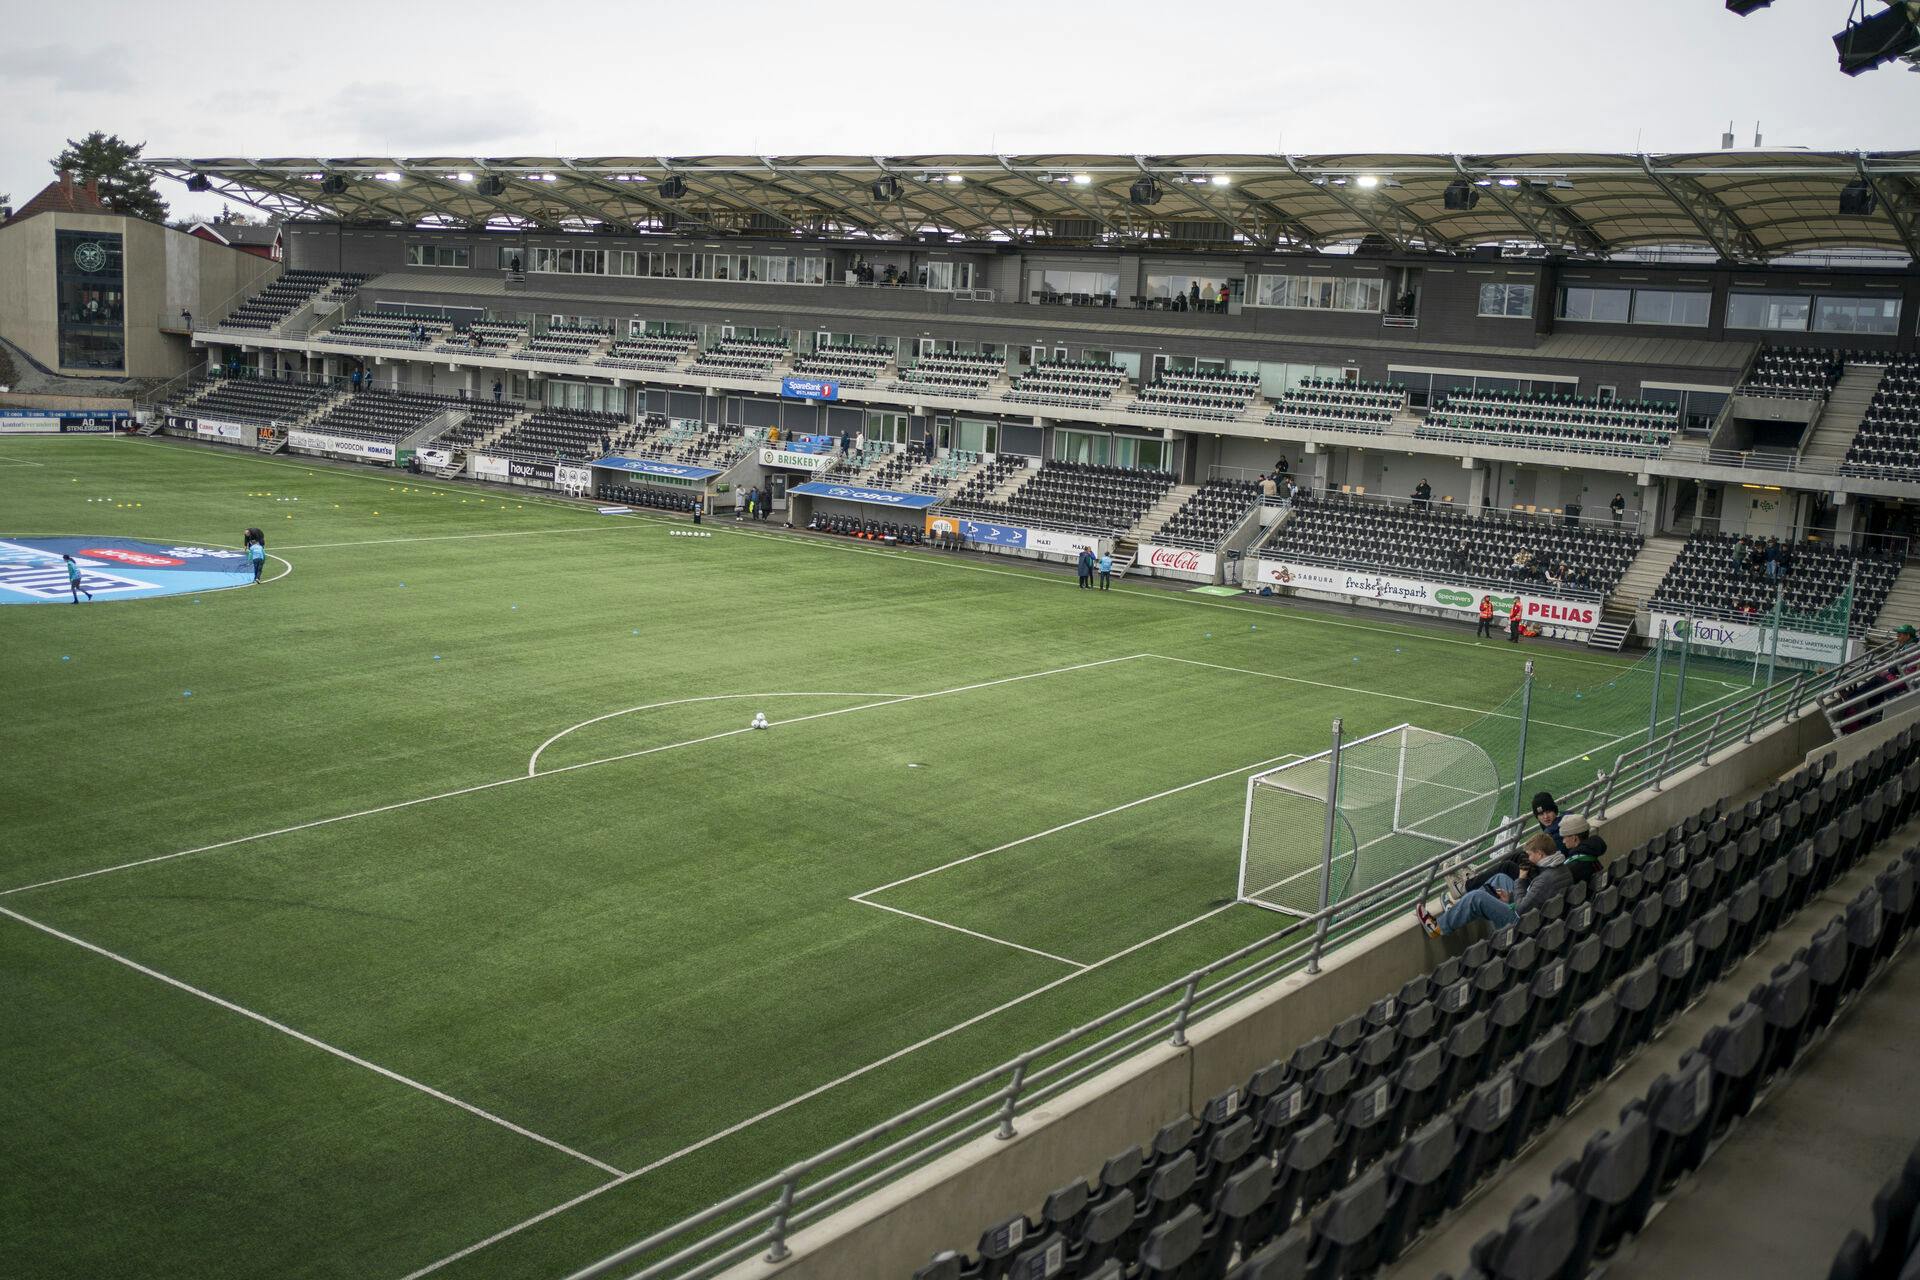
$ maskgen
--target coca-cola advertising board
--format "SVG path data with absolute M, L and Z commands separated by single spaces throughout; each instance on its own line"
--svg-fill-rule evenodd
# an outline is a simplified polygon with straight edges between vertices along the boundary
M 1174 575 L 1188 575 L 1212 581 L 1218 573 L 1218 554 L 1212 552 L 1142 543 L 1138 549 L 1134 570 L 1148 573 Z

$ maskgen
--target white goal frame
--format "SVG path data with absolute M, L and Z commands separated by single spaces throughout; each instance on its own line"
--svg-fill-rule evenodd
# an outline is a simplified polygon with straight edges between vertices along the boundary
M 1236 891 L 1237 901 L 1303 919 L 1319 911 L 1341 896 L 1339 860 L 1348 858 L 1348 877 L 1363 850 L 1398 836 L 1450 849 L 1461 838 L 1420 828 L 1422 824 L 1475 804 L 1499 801 L 1501 786 L 1498 771 L 1489 755 L 1472 741 L 1405 722 L 1319 752 L 1248 777 Z M 1454 786 L 1466 798 L 1434 814 L 1412 816 L 1405 813 L 1409 743 L 1416 734 L 1424 743 L 1447 741 L 1478 754 L 1486 763 L 1493 790 L 1483 792 Z M 1394 762 L 1389 828 L 1361 843 L 1337 799 L 1343 792 L 1342 771 L 1357 766 L 1344 758 L 1367 744 L 1387 744 Z M 1273 857 L 1262 858 L 1262 848 L 1276 838 L 1272 830 L 1256 830 L 1256 813 L 1267 810 L 1266 826 L 1283 820 L 1275 804 L 1261 805 L 1263 794 L 1291 798 L 1297 817 L 1314 819 L 1312 829 L 1279 834 L 1293 853 L 1280 876 Z M 1421 786 L 1451 786 L 1433 779 L 1417 779 Z M 1283 896 L 1276 892 L 1297 881 L 1301 887 Z

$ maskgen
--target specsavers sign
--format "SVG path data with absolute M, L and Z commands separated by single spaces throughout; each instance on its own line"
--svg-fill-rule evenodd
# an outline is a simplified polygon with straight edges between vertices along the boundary
M 1480 597 L 1490 594 L 1496 618 L 1504 622 L 1516 597 L 1512 592 L 1477 590 L 1459 585 L 1364 573 L 1294 562 L 1262 560 L 1257 563 L 1257 584 L 1336 594 L 1359 601 L 1387 601 L 1428 608 L 1436 608 L 1468 617 L 1477 616 Z M 1587 632 L 1598 624 L 1600 613 L 1599 602 L 1566 600 L 1520 592 L 1522 620 L 1532 625 Z

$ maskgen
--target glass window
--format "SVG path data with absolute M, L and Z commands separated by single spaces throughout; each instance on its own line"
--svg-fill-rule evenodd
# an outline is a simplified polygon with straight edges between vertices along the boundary
M 1075 295 L 1116 297 L 1119 277 L 1117 273 L 1055 269 L 1030 271 L 1031 289 L 1043 296 L 1070 297 Z M 951 269 L 952 264 L 931 264 L 943 265 Z
M 1726 324 L 1727 328 L 1793 331 L 1805 331 L 1808 326 L 1811 299 L 1805 296 L 1756 294 L 1735 292 L 1729 294 Z
M 1620 323 L 1629 323 L 1631 315 L 1632 289 L 1601 289 L 1581 287 L 1569 287 L 1562 290 L 1559 317 L 1566 320 Z
M 116 370 L 125 369 L 124 292 L 122 236 L 111 233 L 64 231 L 56 231 L 56 301 L 59 323 L 59 362 L 63 368 Z
M 465 268 L 468 264 L 468 248 L 464 246 L 424 243 L 407 244 L 407 265 L 425 267 L 450 267 Z
M 1707 293 L 1658 290 L 1633 290 L 1632 323 L 1697 327 L 1706 327 L 1711 296 Z
M 1820 332 L 1861 333 L 1893 335 L 1898 333 L 1901 301 L 1897 298 L 1844 298 L 1823 296 L 1816 300 L 1813 318 L 1813 329 Z
M 1262 275 L 1257 277 L 1248 305 L 1259 307 L 1295 308 L 1378 312 L 1381 308 L 1385 282 L 1378 279 L 1355 277 Z M 1207 294 L 1203 282 L 1202 297 Z
M 1529 284 L 1482 284 L 1479 290 L 1478 315 L 1482 317 L 1530 318 L 1533 310 L 1534 286 Z

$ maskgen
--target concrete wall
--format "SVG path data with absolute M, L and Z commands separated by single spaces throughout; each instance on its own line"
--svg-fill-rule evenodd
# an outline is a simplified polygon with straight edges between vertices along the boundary
M 182 328 L 181 310 L 186 309 L 201 317 L 280 275 L 280 264 L 138 219 L 110 215 L 46 213 L 0 229 L 0 336 L 5 336 L 46 367 L 64 372 L 59 364 L 55 246 L 56 230 L 116 234 L 122 237 L 126 358 L 125 371 L 73 370 L 74 377 L 172 378 L 198 362 Z
M 778 1265 L 756 1258 L 724 1273 L 727 1280 L 899 1280 L 942 1248 L 969 1248 L 980 1230 L 1017 1212 L 1036 1213 L 1047 1192 L 1077 1177 L 1093 1177 L 1105 1159 L 1184 1114 L 1197 1114 L 1210 1098 L 1244 1083 L 1253 1071 L 1285 1055 L 1466 946 L 1469 938 L 1431 941 L 1411 919 L 1381 925 L 1332 952 L 1319 975 L 1294 974 L 1227 1011 L 1193 1024 L 1185 1047 L 1159 1046 L 1020 1119 L 1014 1139 L 983 1138 L 790 1238 L 793 1257 Z M 1654 791 L 1619 804 L 1600 827 L 1612 849 L 1623 852 L 1726 796 L 1743 798 L 1791 771 L 1831 742 L 1826 723 L 1815 711 L 1757 736 L 1753 745 L 1685 771 Z M 1856 755 L 1873 745 L 1864 734 L 1844 745 Z

